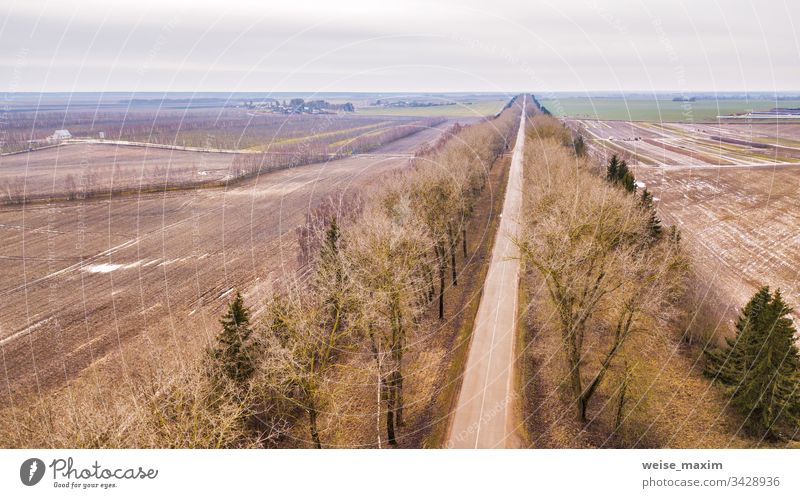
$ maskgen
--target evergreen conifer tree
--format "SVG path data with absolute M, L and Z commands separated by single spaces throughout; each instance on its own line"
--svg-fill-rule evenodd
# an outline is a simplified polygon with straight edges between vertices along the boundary
M 644 210 L 649 213 L 648 224 L 649 235 L 653 239 L 657 239 L 661 237 L 662 231 L 661 221 L 658 217 L 653 202 L 653 198 L 645 186 L 641 198 L 641 203 Z
M 794 434 L 800 425 L 800 353 L 795 342 L 795 328 L 789 316 L 791 310 L 783 300 L 780 290 L 771 295 L 768 287 L 762 287 L 746 305 L 737 321 L 735 338 L 726 340 L 726 347 L 708 353 L 707 373 L 731 387 L 732 404 L 746 417 L 748 427 L 759 437 L 779 438 L 784 430 Z
M 636 188 L 635 179 L 634 175 L 630 171 L 625 160 L 620 160 L 615 153 L 610 160 L 607 169 L 606 179 L 611 183 L 620 184 L 627 192 L 635 192 Z
M 613 154 L 607 166 L 607 173 L 606 177 L 607 181 L 613 183 L 617 181 L 618 175 L 618 169 L 620 162 L 617 155 Z
M 324 303 L 329 313 L 329 330 L 334 336 L 340 333 L 344 319 L 344 309 L 347 280 L 340 256 L 341 232 L 335 216 L 334 216 L 325 232 L 323 243 L 320 252 L 320 256 L 317 269 L 316 292 L 322 293 Z
M 234 382 L 241 383 L 249 379 L 254 370 L 252 355 L 252 346 L 249 340 L 252 333 L 250 326 L 250 311 L 244 304 L 241 294 L 237 291 L 233 300 L 229 305 L 226 313 L 220 321 L 223 328 L 217 338 L 217 343 L 210 353 L 213 359 L 217 362 L 220 372 Z
M 735 324 L 735 336 L 731 338 L 725 338 L 726 345 L 722 348 L 707 351 L 707 357 L 706 374 L 728 385 L 738 385 L 747 366 L 752 363 L 753 359 L 751 355 L 757 340 L 755 330 L 766 306 L 770 299 L 769 287 L 761 287 L 745 306 L 741 312 Z
M 583 136 L 577 133 L 573 140 L 573 147 L 576 157 L 582 157 L 586 155 L 586 147 Z
M 742 412 L 748 414 L 748 424 L 758 435 L 773 438 L 780 437 L 781 427 L 789 427 L 796 431 L 800 422 L 800 394 L 798 390 L 800 379 L 800 359 L 794 337 L 795 329 L 789 316 L 790 310 L 783 300 L 780 291 L 776 291 L 765 310 L 759 336 L 761 340 L 760 350 L 753 354 L 753 359 L 734 395 L 733 402 Z
M 618 166 L 617 173 L 617 181 L 626 191 L 630 192 L 634 192 L 636 189 L 635 179 L 633 174 L 630 171 L 625 160 L 621 160 Z

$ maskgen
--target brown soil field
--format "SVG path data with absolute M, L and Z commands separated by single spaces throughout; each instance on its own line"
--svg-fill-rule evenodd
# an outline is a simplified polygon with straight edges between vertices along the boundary
M 624 151 L 638 181 L 642 181 L 655 197 L 658 211 L 665 223 L 677 225 L 694 252 L 696 269 L 706 280 L 702 283 L 718 292 L 729 305 L 726 310 L 718 310 L 731 320 L 760 285 L 768 285 L 782 290 L 796 317 L 800 318 L 800 213 L 797 200 L 800 196 L 800 166 L 794 158 L 800 151 L 800 125 L 781 123 L 686 124 L 583 120 L 566 120 L 569 127 L 583 130 L 591 152 L 603 166 L 612 152 Z M 723 328 L 727 332 L 731 325 L 727 322 Z M 636 162 L 644 156 L 648 162 Z
M 50 194 L 59 195 L 66 191 L 83 192 L 87 190 L 136 187 L 164 183 L 193 182 L 208 180 L 221 180 L 231 173 L 234 154 L 197 152 L 122 145 L 90 143 L 78 143 L 0 157 L 0 198 L 17 197 L 21 194 L 34 197 Z
M 382 121 L 377 128 L 371 125 L 350 130 L 327 131 L 323 128 L 309 128 L 300 137 L 265 142 L 249 151 L 208 147 L 189 147 L 143 142 L 83 139 L 31 151 L 0 156 L 0 203 L 19 203 L 23 201 L 62 200 L 108 196 L 110 192 L 128 194 L 170 188 L 185 188 L 206 183 L 217 184 L 278 169 L 370 152 L 385 146 L 390 147 L 378 153 L 407 153 L 402 142 L 395 144 L 400 138 L 440 124 L 444 119 L 412 120 Z M 310 127 L 311 122 L 296 117 Z
M 800 162 L 800 125 L 774 123 L 770 124 L 737 123 L 733 124 L 691 124 L 585 120 L 566 120 L 567 125 L 581 133 L 594 149 L 608 154 L 617 153 L 626 156 L 631 164 L 639 164 L 669 168 L 748 165 L 753 166 L 771 166 L 777 164 L 796 164 Z
M 312 115 L 308 114 L 290 115 L 262 113 L 230 108 L 171 109 L 167 108 L 127 109 L 123 106 L 115 110 L 99 109 L 92 111 L 52 110 L 16 113 L 6 128 L 6 142 L 0 148 L 4 152 L 27 150 L 29 140 L 42 140 L 51 135 L 55 129 L 68 129 L 73 137 L 96 138 L 101 131 L 106 139 L 135 141 L 171 145 L 244 150 L 254 148 L 262 148 L 310 138 L 328 143 L 368 132 L 386 128 L 420 119 L 406 116 L 367 116 L 345 113 Z
M 782 290 L 787 301 L 795 310 L 795 316 L 800 318 L 800 212 L 798 204 L 800 197 L 800 167 L 795 166 L 749 168 L 745 167 L 695 168 L 670 171 L 659 168 L 635 168 L 636 179 L 644 181 L 657 200 L 658 213 L 668 224 L 676 224 L 682 231 L 684 238 L 694 248 L 695 264 L 706 279 L 704 284 L 719 288 L 736 308 L 744 305 L 758 287 L 765 285 Z
M 250 303 L 259 304 L 276 276 L 297 270 L 297 244 L 295 229 L 303 222 L 308 209 L 330 196 L 363 188 L 382 174 L 407 165 L 407 155 L 425 143 L 436 140 L 449 122 L 393 142 L 366 155 L 273 172 L 227 188 L 187 190 L 99 200 L 0 207 L 0 300 L 0 343 L 5 381 L 0 389 L 0 405 L 14 402 L 15 394 L 44 392 L 69 382 L 89 366 L 114 359 L 121 375 L 133 375 L 125 362 L 126 350 L 140 341 L 155 337 L 159 342 L 175 344 L 174 354 L 179 357 L 182 346 L 217 335 L 218 319 L 233 289 L 241 289 Z

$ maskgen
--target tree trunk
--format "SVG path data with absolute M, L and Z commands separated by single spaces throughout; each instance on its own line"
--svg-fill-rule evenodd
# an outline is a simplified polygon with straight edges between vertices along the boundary
M 395 396 L 396 394 L 393 386 L 391 385 L 392 381 L 390 379 L 387 387 L 387 410 L 386 414 L 387 438 L 390 445 L 396 446 L 397 444 L 395 433 Z
M 628 385 L 628 368 L 626 363 L 625 368 L 626 376 L 622 383 L 621 390 L 618 401 L 615 420 L 615 433 L 621 429 L 624 413 L 624 408 L 626 401 L 626 397 Z
M 429 285 L 427 300 L 428 303 L 432 303 L 434 299 L 435 293 L 435 279 L 433 269 L 429 267 L 427 272 Z
M 587 420 L 586 416 L 587 406 L 587 402 L 581 395 L 578 399 L 577 407 L 579 420 L 582 424 L 586 424 Z
M 452 275 L 453 286 L 457 286 L 457 280 L 456 257 L 456 242 L 454 241 L 450 248 L 451 257 Z
M 403 411 L 403 377 L 401 372 L 397 370 L 396 377 L 396 393 L 395 397 L 396 417 L 396 425 L 401 428 L 404 424 Z
M 437 260 L 439 277 L 439 318 L 440 320 L 444 318 L 444 303 L 445 281 L 447 261 L 446 247 L 442 244 L 437 244 L 435 247 L 435 251 Z
M 565 339 L 568 356 L 570 376 L 570 381 L 573 394 L 576 400 L 577 415 L 580 422 L 585 422 L 586 404 L 586 400 L 584 397 L 584 390 L 582 385 L 579 350 L 577 349 L 576 338 L 573 332 Z
M 394 420 L 393 422 L 394 416 L 393 409 L 390 404 L 387 408 L 387 435 L 389 444 L 393 446 L 397 446 L 397 442 L 395 437 L 394 424 Z
M 439 294 L 439 319 L 444 319 L 444 297 L 445 275 L 445 269 L 443 265 L 440 265 L 439 274 L 440 280 L 439 285 L 440 283 Z
M 467 233 L 466 229 L 462 229 L 462 238 L 463 256 L 466 260 L 468 254 L 467 247 Z
M 586 406 L 593 395 L 603 380 L 613 359 L 619 351 L 621 346 L 631 327 L 633 316 L 633 311 L 627 311 L 617 324 L 614 341 L 601 364 L 599 369 L 592 380 L 580 396 L 581 404 L 583 405 L 581 421 L 585 423 L 586 417 L 585 418 Z
M 308 411 L 312 440 L 316 449 L 321 449 L 322 447 L 318 431 L 317 420 L 317 412 L 315 407 L 311 406 Z
M 456 231 L 448 223 L 447 234 L 447 249 L 450 254 L 450 264 L 452 271 L 452 276 L 453 286 L 457 286 L 457 279 L 456 256 L 457 244 Z

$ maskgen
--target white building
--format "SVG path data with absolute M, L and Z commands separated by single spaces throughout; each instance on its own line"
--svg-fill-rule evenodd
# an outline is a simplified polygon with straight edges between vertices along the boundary
M 50 140 L 56 141 L 67 140 L 72 138 L 72 136 L 68 130 L 64 129 L 59 129 L 61 130 L 56 130 L 50 138 L 52 139 Z

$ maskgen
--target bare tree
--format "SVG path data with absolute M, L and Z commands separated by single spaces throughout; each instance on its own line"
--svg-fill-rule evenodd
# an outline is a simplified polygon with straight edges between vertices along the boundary
M 360 298 L 359 326 L 369 340 L 370 348 L 380 377 L 382 397 L 386 404 L 386 426 L 388 439 L 391 445 L 396 445 L 396 429 L 404 424 L 403 381 L 403 367 L 408 338 L 413 332 L 425 309 L 425 297 L 427 290 L 427 279 L 424 268 L 428 262 L 430 241 L 414 216 L 409 197 L 401 197 L 389 213 L 380 207 L 373 206 L 359 225 L 355 228 L 347 255 Z
M 277 353 L 284 361 L 285 376 L 283 382 L 290 387 L 284 390 L 307 413 L 311 438 L 315 447 L 322 448 L 319 426 L 320 411 L 332 394 L 329 372 L 346 349 L 352 346 L 350 318 L 353 308 L 351 283 L 342 253 L 342 234 L 334 215 L 323 233 L 319 234 L 322 238 L 319 256 L 315 258 L 310 278 L 306 282 L 294 281 L 280 294 L 275 295 L 267 306 L 267 335 L 277 338 L 280 348 Z M 266 351 L 274 355 L 276 351 Z
M 546 138 L 526 161 L 534 171 L 526 186 L 524 234 L 518 242 L 523 260 L 536 270 L 545 283 L 549 305 L 553 307 L 565 357 L 570 387 L 575 400 L 577 418 L 585 423 L 587 406 L 601 384 L 612 363 L 631 334 L 644 331 L 669 315 L 683 287 L 687 262 L 676 240 L 667 239 L 655 244 L 649 244 L 647 215 L 637 206 L 637 198 L 605 184 L 582 166 L 575 167 L 576 158 L 558 141 Z M 605 351 L 595 365 L 586 361 L 588 349 Z

